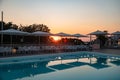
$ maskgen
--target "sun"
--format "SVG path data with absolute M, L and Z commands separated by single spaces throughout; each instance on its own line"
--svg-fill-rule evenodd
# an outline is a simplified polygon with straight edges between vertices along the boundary
M 54 41 L 58 41 L 61 40 L 61 37 L 57 36 L 50 36 L 52 37 Z

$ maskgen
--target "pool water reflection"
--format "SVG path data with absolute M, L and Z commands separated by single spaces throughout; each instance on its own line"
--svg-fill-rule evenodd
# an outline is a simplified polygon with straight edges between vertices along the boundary
M 120 80 L 120 75 L 119 77 L 120 71 L 120 60 L 114 59 L 109 59 L 105 58 L 95 57 L 90 58 L 88 58 L 90 57 L 86 58 L 68 59 L 60 60 L 46 61 L 42 62 L 38 61 L 33 62 L 25 63 L 12 64 L 0 65 L 0 80 Z

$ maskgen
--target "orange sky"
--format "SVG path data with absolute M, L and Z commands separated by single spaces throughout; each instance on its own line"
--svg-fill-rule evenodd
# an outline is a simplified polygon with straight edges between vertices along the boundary
M 45 24 L 50 28 L 52 33 L 64 32 L 72 34 L 76 33 L 87 34 L 94 31 L 99 30 L 107 30 L 110 32 L 112 32 L 120 30 L 120 0 L 0 0 L 0 4 L 1 12 L 3 9 L 4 13 L 4 20 L 5 22 L 12 21 L 12 22 L 17 24 L 20 25 L 20 24 L 27 25 L 35 23 L 40 24 Z

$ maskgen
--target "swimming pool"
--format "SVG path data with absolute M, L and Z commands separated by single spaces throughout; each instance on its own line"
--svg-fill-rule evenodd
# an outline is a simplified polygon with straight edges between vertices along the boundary
M 94 52 L 72 52 L 70 53 L 66 53 L 52 54 L 40 55 L 32 56 L 16 57 L 6 58 L 0 59 L 0 80 L 120 80 L 120 75 L 119 77 L 120 71 L 120 56 L 114 55 L 110 55 Z

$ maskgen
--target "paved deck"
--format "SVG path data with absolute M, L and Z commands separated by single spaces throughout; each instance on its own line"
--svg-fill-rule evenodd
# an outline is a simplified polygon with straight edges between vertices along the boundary
M 110 54 L 120 55 L 120 49 L 102 49 L 98 50 L 93 50 L 93 52 L 99 52 L 103 53 Z

